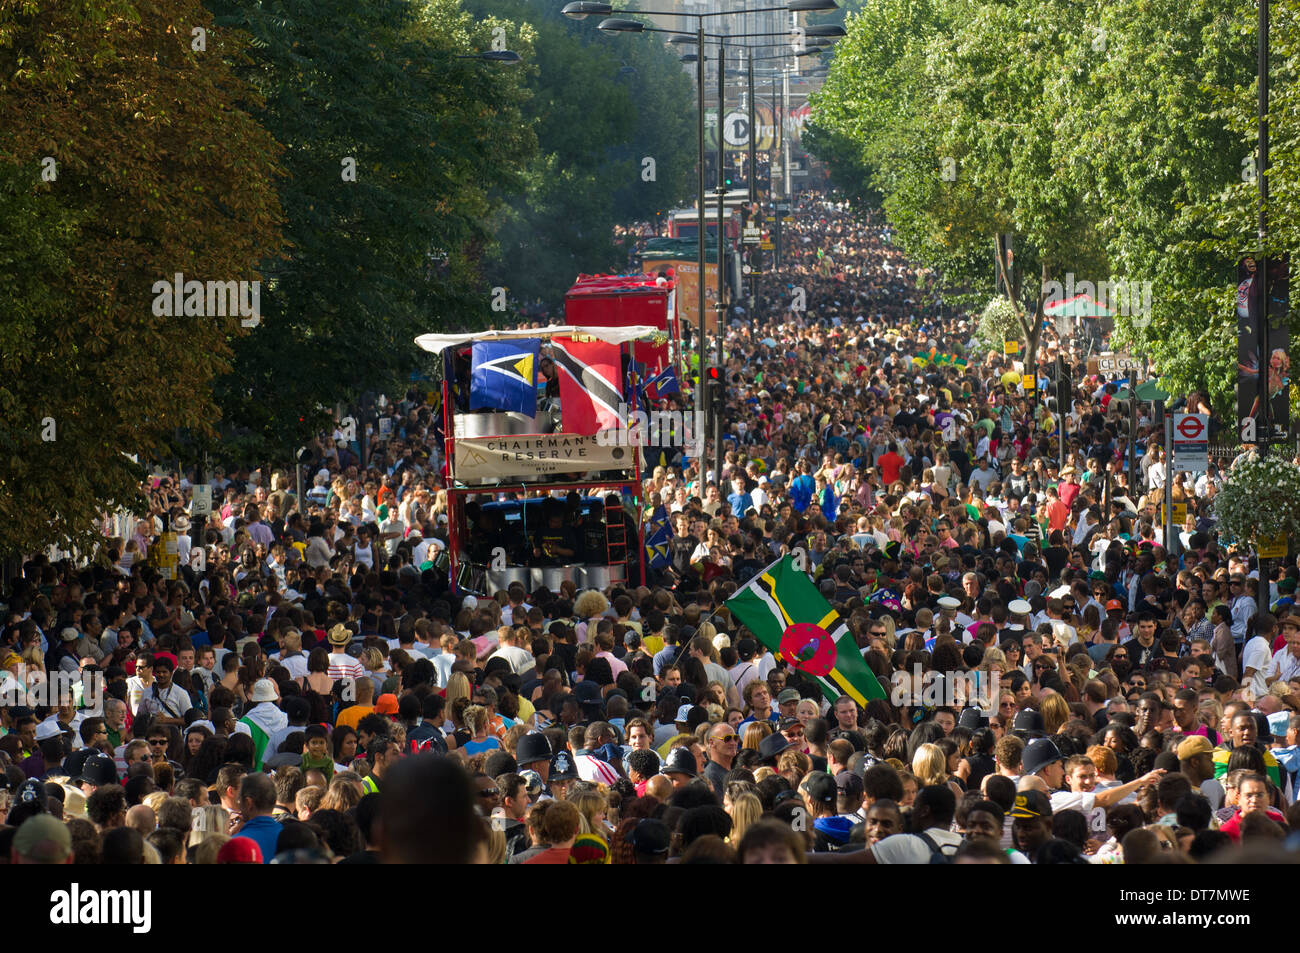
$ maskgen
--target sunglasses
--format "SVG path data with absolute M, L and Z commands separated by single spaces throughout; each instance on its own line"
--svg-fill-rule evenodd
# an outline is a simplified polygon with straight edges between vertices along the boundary
M 713 739 L 722 743 L 739 742 L 740 739 L 738 735 L 734 734 L 729 734 L 727 735 L 719 736 Z
M 484 789 L 477 792 L 479 797 L 495 797 L 499 796 L 499 789 L 495 788 L 488 789 Z

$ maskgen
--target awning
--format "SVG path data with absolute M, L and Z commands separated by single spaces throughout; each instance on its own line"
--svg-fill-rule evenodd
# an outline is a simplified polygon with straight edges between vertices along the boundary
M 439 352 L 447 348 L 482 341 L 499 341 L 535 338 L 566 337 L 585 335 L 607 343 L 622 344 L 630 341 L 648 339 L 664 333 L 662 329 L 643 325 L 616 327 L 603 327 L 555 325 L 538 329 L 496 330 L 454 334 L 425 334 L 417 337 L 414 342 L 423 349 L 433 352 Z

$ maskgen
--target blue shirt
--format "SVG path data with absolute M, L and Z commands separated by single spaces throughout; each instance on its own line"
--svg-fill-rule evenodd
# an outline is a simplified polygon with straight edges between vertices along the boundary
M 268 815 L 263 815 L 255 818 L 245 823 L 235 836 L 240 837 L 246 837 L 256 842 L 261 850 L 263 862 L 269 864 L 276 854 L 276 845 L 282 828 L 281 824 Z
M 747 510 L 753 506 L 752 498 L 748 492 L 734 493 L 728 495 L 727 502 L 731 509 L 732 514 L 738 517 L 743 517 Z
M 800 513 L 804 512 L 810 505 L 815 487 L 815 480 L 811 475 L 806 473 L 800 475 L 793 480 L 790 485 L 789 495 L 790 501 L 795 510 Z

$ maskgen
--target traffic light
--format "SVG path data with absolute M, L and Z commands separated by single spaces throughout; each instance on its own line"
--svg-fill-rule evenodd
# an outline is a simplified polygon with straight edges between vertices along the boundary
M 723 397 L 723 379 L 721 369 L 716 366 L 707 366 L 705 373 L 705 385 L 707 393 L 707 398 L 711 406 L 717 407 L 721 405 Z
M 1071 396 L 1072 388 L 1071 369 L 1063 357 L 1058 356 L 1055 363 L 1055 372 L 1056 394 L 1057 401 L 1063 412 L 1068 412 L 1071 408 Z

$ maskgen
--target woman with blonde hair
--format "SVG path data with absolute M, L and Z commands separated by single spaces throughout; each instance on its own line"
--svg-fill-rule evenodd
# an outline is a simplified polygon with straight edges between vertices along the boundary
M 579 595 L 574 604 L 574 615 L 580 619 L 576 627 L 576 632 L 579 643 L 590 642 L 595 633 L 595 625 L 610 607 L 608 599 L 598 590 L 586 590 Z
M 472 687 L 466 675 L 461 672 L 453 672 L 448 679 L 445 695 L 445 710 L 450 713 L 457 699 L 463 698 L 468 699 L 472 698 Z M 444 730 L 452 730 L 445 727 Z
M 774 729 L 769 720 L 751 722 L 745 726 L 744 730 L 742 748 L 758 750 L 763 739 L 773 733 Z
M 612 833 L 612 829 L 608 823 L 609 804 L 607 795 L 598 790 L 585 790 L 571 800 L 580 813 L 580 834 L 596 834 L 608 841 Z
M 1045 734 L 1049 737 L 1058 734 L 1070 717 L 1070 708 L 1065 698 L 1056 692 L 1046 691 L 1039 702 L 1039 710 L 1043 720 Z
M 724 805 L 732 820 L 732 828 L 726 841 L 734 846 L 738 844 L 748 828 L 758 821 L 763 816 L 763 809 L 761 801 L 754 793 L 743 793 L 734 798 L 728 798 L 729 805 Z
M 943 751 L 937 745 L 930 743 L 925 743 L 918 748 L 912 760 L 912 772 L 921 786 L 930 786 L 946 784 L 948 780 L 947 759 Z
M 194 809 L 191 816 L 191 826 L 187 841 L 187 847 L 194 848 L 207 838 L 216 835 L 224 835 L 228 833 L 231 821 L 230 813 L 224 808 L 218 805 L 205 804 Z
M 334 810 L 346 813 L 359 804 L 363 795 L 363 788 L 346 777 L 335 776 L 331 781 L 320 803 L 318 810 Z
M 470 736 L 469 740 L 463 746 L 466 754 L 471 756 L 500 748 L 500 741 L 490 733 L 490 715 L 488 710 L 485 706 L 472 704 L 464 710 L 463 719 Z

